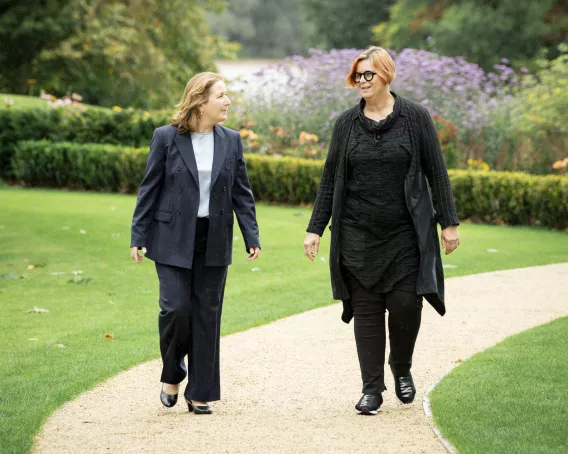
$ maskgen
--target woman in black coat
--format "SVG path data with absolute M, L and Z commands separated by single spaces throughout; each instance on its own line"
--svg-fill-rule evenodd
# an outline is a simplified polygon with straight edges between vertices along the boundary
M 421 321 L 422 297 L 426 298 L 441 315 L 445 313 L 443 272 L 436 224 L 442 227 L 442 247 L 448 255 L 459 245 L 458 220 L 455 209 L 448 175 L 442 156 L 438 136 L 430 115 L 424 107 L 390 91 L 390 83 L 394 80 L 396 71 L 394 61 L 383 48 L 370 47 L 355 59 L 347 79 L 348 86 L 357 88 L 361 96 L 359 104 L 342 113 L 336 120 L 322 177 L 304 244 L 304 252 L 312 262 L 318 252 L 320 238 L 331 217 L 331 233 L 330 262 L 333 297 L 343 301 L 343 321 L 347 323 L 354 317 L 355 337 L 363 384 L 362 396 L 355 408 L 362 414 L 376 414 L 383 402 L 385 345 L 385 311 L 389 312 L 390 367 L 394 377 L 396 396 L 401 403 L 412 403 L 416 393 L 411 373 L 412 356 Z
M 136 264 L 143 261 L 138 251 L 142 249 L 146 256 L 154 261 L 160 285 L 159 318 L 160 349 L 163 363 L 161 400 L 164 406 L 173 407 L 177 402 L 179 383 L 189 374 L 189 379 L 184 394 L 190 412 L 209 415 L 213 410 L 208 402 L 220 399 L 219 355 L 220 322 L 227 271 L 232 259 L 234 211 L 251 261 L 259 257 L 260 247 L 254 200 L 246 170 L 240 133 L 218 124 L 226 120 L 230 102 L 222 76 L 207 71 L 196 75 L 188 82 L 178 108 L 169 125 L 156 129 L 152 138 L 145 175 L 140 187 L 132 222 L 131 255 Z M 183 358 L 188 355 L 187 367 Z

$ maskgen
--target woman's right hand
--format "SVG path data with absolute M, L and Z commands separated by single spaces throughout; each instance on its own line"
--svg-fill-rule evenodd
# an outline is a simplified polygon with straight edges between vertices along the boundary
M 304 243 L 304 247 L 305 255 L 313 262 L 318 253 L 320 241 L 320 236 L 314 233 L 308 233 L 305 238 Z
M 138 253 L 139 249 L 139 247 L 137 246 L 135 246 L 131 248 L 131 256 L 132 258 L 137 264 L 142 262 L 143 260 L 143 256 Z M 147 250 L 145 247 L 141 247 L 142 251 L 146 254 Z

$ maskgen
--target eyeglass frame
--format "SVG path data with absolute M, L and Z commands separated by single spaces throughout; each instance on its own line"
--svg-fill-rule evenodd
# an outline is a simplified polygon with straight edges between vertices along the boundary
M 364 71 L 363 73 L 355 72 L 353 73 L 352 78 L 352 79 L 356 84 L 361 82 L 361 78 L 363 78 L 368 82 L 372 81 L 374 77 L 378 73 L 371 71 Z M 371 74 L 370 78 L 367 78 L 366 74 Z M 359 80 L 357 80 L 357 76 L 359 76 Z

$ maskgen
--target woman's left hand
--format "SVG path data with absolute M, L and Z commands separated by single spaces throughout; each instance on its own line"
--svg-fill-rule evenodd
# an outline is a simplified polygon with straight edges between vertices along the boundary
M 249 248 L 249 250 L 250 255 L 249 256 L 247 259 L 249 261 L 253 261 L 257 259 L 259 257 L 260 253 L 260 247 L 253 247 Z
M 445 255 L 447 255 L 454 251 L 460 244 L 459 234 L 457 226 L 449 226 L 442 230 L 441 239 L 441 243 L 442 249 L 445 249 Z

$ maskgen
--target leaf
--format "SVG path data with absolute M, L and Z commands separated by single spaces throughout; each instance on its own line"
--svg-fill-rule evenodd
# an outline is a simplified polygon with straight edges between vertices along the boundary
M 111 300 L 109 300 L 108 303 L 112 305 L 114 305 L 114 302 Z
M 85 235 L 87 232 L 85 230 L 81 229 L 80 232 L 81 234 Z
M 67 226 L 61 226 L 60 229 L 66 231 L 64 230 L 69 230 L 69 227 Z
M 35 305 L 34 308 L 26 311 L 26 313 L 48 313 L 49 311 L 49 310 L 36 307 Z
M 260 271 L 260 268 L 255 268 L 257 267 L 251 269 L 252 272 Z
M 89 278 L 85 278 L 77 279 L 77 276 L 74 277 L 76 278 L 68 280 L 68 283 L 81 284 L 87 284 L 93 279 Z
M 104 338 L 107 339 L 113 339 L 113 335 L 109 334 L 105 334 Z
M 463 360 L 459 359 L 455 361 L 456 364 L 460 364 L 463 363 Z
M 28 338 L 28 341 L 38 341 L 38 339 L 36 338 Z
M 59 348 L 63 348 L 66 347 L 62 344 L 52 344 L 52 347 Z
M 31 264 L 27 266 L 27 270 L 33 270 L 35 267 L 35 265 Z
M 62 272 L 52 272 L 51 275 L 54 276 L 60 275 L 71 274 L 75 275 L 82 274 L 85 272 L 81 270 L 76 270 L 78 271 Z
M 489 253 L 494 253 L 498 252 L 498 249 L 487 249 L 486 251 Z

